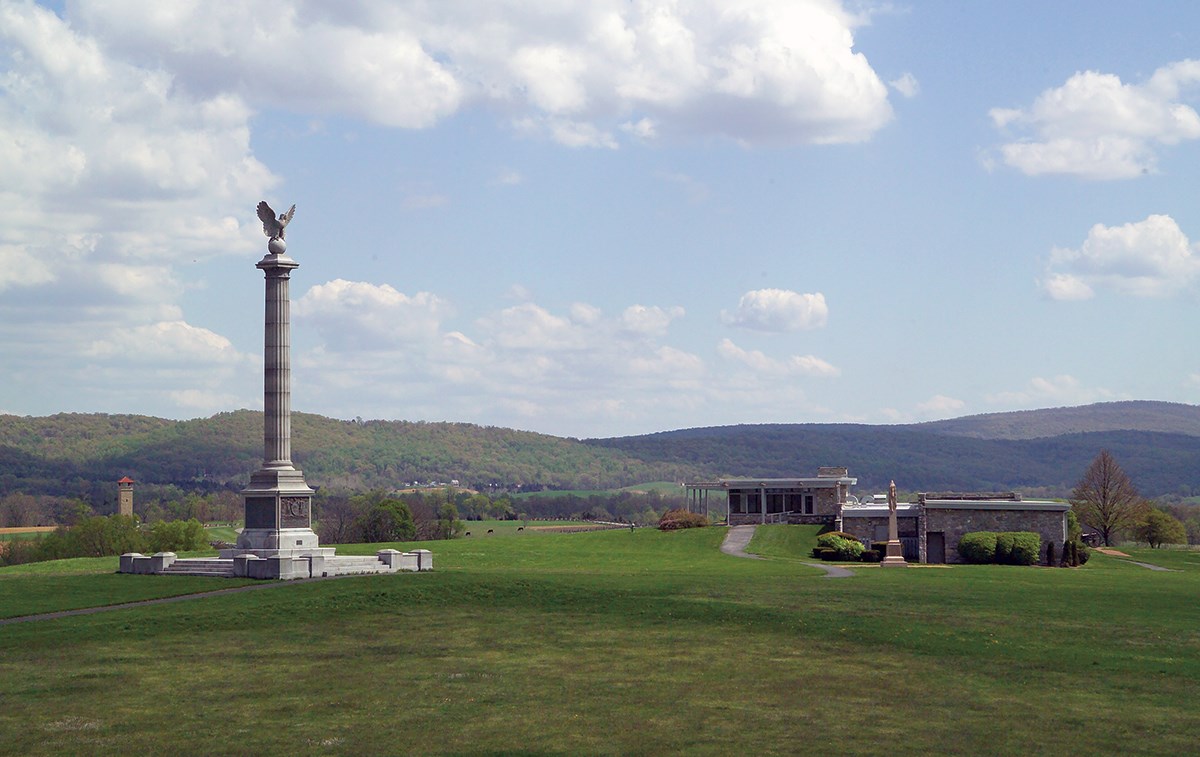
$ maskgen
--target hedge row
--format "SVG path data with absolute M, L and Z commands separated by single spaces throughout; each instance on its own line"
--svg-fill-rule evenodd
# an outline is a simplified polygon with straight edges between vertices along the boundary
M 1041 551 L 1041 540 L 1039 534 L 1032 532 L 971 532 L 964 535 L 959 541 L 958 550 L 961 557 L 969 563 L 984 564 L 1034 565 L 1039 562 Z

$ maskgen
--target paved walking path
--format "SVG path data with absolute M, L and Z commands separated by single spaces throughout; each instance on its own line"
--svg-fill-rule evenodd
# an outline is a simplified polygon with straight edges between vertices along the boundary
M 1095 549 L 1100 553 L 1120 558 L 1130 558 L 1130 554 L 1108 547 L 1096 547 Z M 1135 561 L 1130 559 L 1126 559 L 1126 561 L 1144 568 L 1157 571 L 1172 572 L 1177 572 L 1172 569 L 1147 563 Z
M 1151 570 L 1157 571 L 1174 572 L 1174 570 L 1160 566 L 1132 560 L 1127 560 L 1125 561 Z
M 755 531 L 756 526 L 752 525 L 731 526 L 720 548 L 723 553 L 733 556 L 751 559 L 763 559 L 758 555 L 748 553 L 744 551 Z
M 733 556 L 751 559 L 763 559 L 761 556 L 745 552 L 745 548 L 749 543 L 756 529 L 755 525 L 744 525 L 730 527 L 720 548 L 723 553 Z M 851 577 L 855 574 L 848 569 L 837 566 L 820 563 L 805 562 L 801 564 L 820 569 L 826 572 L 826 578 L 840 578 Z

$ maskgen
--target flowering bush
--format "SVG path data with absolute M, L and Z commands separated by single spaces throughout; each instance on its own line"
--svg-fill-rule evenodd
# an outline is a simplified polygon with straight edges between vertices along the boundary
M 700 513 L 695 513 L 682 509 L 673 509 L 663 514 L 659 521 L 658 528 L 665 531 L 708 526 L 710 522 L 707 516 Z

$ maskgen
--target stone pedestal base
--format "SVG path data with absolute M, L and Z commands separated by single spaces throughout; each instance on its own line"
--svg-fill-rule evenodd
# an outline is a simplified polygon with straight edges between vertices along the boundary
M 902 543 L 898 541 L 889 541 L 886 546 L 885 556 L 881 562 L 881 567 L 906 567 L 908 564 L 903 556 Z
M 286 528 L 282 529 L 262 528 L 244 528 L 239 535 L 235 549 L 222 551 L 247 552 L 276 552 L 285 551 L 297 554 L 308 554 L 320 550 L 318 536 L 309 528 Z
M 267 551 L 262 555 L 234 550 L 224 550 L 221 558 L 198 558 L 178 559 L 174 553 L 159 553 L 152 556 L 130 553 L 121 555 L 119 573 L 198 576 L 263 579 L 268 580 L 289 580 L 343 576 L 398 573 L 403 571 L 422 572 L 433 570 L 432 552 L 421 549 L 402 553 L 393 549 L 379 550 L 375 556 L 334 556 L 334 548 L 319 548 L 304 554 L 288 554 L 286 550 Z M 223 553 L 235 553 L 229 558 Z

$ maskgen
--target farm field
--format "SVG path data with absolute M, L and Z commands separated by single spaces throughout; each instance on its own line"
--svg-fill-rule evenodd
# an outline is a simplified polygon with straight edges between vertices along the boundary
M 39 526 L 41 527 L 24 527 L 0 528 L 0 541 L 26 540 L 39 538 L 45 534 L 53 531 L 55 527 Z
M 411 752 L 700 753 L 876 754 L 880 752 L 1014 754 L 1108 753 L 1170 754 L 1191 752 L 1200 722 L 1194 703 L 1200 693 L 1200 555 L 1180 550 L 1126 550 L 1132 558 L 1174 569 L 1152 572 L 1119 558 L 1098 555 L 1078 570 L 989 566 L 856 568 L 853 579 L 829 579 L 806 563 L 812 530 L 766 525 L 749 546 L 769 558 L 749 561 L 720 554 L 721 528 L 664 533 L 649 529 L 424 543 L 436 556 L 432 573 L 337 579 L 54 620 L 0 626 L 0 741 L 8 753 L 41 754 L 140 752 L 354 754 Z M 0 570 L 0 606 L 32 593 L 76 604 L 94 590 L 97 604 L 155 593 L 158 584 L 186 579 L 112 575 L 113 564 L 79 562 L 57 573 L 32 565 Z M 230 587 L 224 579 L 196 579 L 187 591 Z M 339 546 L 339 553 L 370 553 L 384 545 Z

